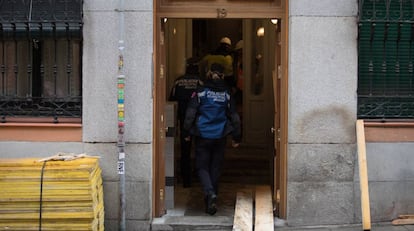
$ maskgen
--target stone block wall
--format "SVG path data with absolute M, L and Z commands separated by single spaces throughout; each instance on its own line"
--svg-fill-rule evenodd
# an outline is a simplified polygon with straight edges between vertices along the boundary
M 299 0 L 290 0 L 289 21 L 289 89 L 288 156 L 288 209 L 287 220 L 290 225 L 315 225 L 352 223 L 354 219 L 354 197 L 355 137 L 357 73 L 357 26 L 356 22 L 357 2 L 349 0 L 332 1 L 320 0 L 313 1 Z

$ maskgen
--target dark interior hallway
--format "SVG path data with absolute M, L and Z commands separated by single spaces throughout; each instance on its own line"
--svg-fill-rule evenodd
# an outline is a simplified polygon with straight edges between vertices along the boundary
M 239 148 L 233 148 L 229 146 L 226 151 L 219 188 L 218 199 L 218 211 L 215 216 L 226 216 L 233 217 L 236 199 L 236 192 L 242 190 L 253 190 L 256 185 L 272 185 L 272 157 L 271 150 L 262 147 L 245 145 L 242 144 Z M 167 210 L 170 215 L 185 216 L 208 216 L 204 211 L 204 198 L 196 172 L 193 171 L 192 179 L 193 183 L 191 187 L 187 188 L 183 188 L 179 170 L 179 155 L 176 155 L 176 181 L 174 193 L 175 197 L 175 202 L 174 209 Z

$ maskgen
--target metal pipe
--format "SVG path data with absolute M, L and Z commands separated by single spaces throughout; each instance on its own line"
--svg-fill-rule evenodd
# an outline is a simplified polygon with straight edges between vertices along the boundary
M 118 115 L 118 164 L 119 186 L 119 198 L 120 202 L 119 217 L 119 231 L 126 231 L 126 211 L 125 178 L 125 139 L 124 135 L 125 131 L 125 106 L 124 102 L 125 96 L 125 85 L 124 62 L 124 55 L 123 53 L 125 49 L 124 34 L 124 0 L 120 0 L 118 12 L 119 12 L 119 37 L 118 48 L 119 52 L 118 69 L 117 83 L 118 95 L 118 103 L 117 107 Z

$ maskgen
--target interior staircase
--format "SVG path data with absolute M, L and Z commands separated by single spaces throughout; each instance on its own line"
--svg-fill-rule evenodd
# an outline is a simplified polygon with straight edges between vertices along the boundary
M 212 216 L 204 213 L 203 208 L 202 195 L 201 191 L 197 191 L 197 187 L 189 190 L 182 189 L 178 192 L 181 195 L 188 193 L 185 208 L 167 212 L 163 217 L 154 219 L 151 225 L 151 230 L 164 231 L 185 231 L 194 230 L 227 231 L 231 230 L 244 231 L 274 231 L 274 226 L 273 205 L 270 185 L 250 185 L 232 184 L 224 183 L 222 192 L 219 195 L 217 203 L 218 205 L 218 212 Z
M 273 154 L 271 149 L 260 146 L 254 146 L 242 144 L 238 148 L 234 148 L 229 145 L 226 149 L 220 182 L 225 183 L 257 184 L 263 185 L 264 184 L 272 184 L 273 178 Z M 180 162 L 179 155 L 176 155 L 176 169 L 177 183 L 181 184 Z M 198 177 L 195 169 L 193 169 L 192 182 L 198 182 Z M 195 167 L 194 153 L 192 159 L 192 166 Z
M 240 221 L 245 221 L 246 219 L 234 220 L 247 212 L 251 217 L 247 219 L 252 222 L 249 227 L 255 227 L 260 225 L 253 223 L 257 220 L 260 221 L 264 219 L 256 219 L 256 214 L 259 214 L 257 209 L 264 209 L 262 201 L 257 205 L 258 200 L 256 197 L 257 187 L 266 187 L 266 197 L 270 199 L 263 204 L 267 205 L 266 210 L 267 224 L 273 227 L 273 205 L 271 197 L 271 188 L 273 176 L 273 154 L 271 149 L 260 146 L 256 146 L 244 144 L 237 148 L 232 148 L 229 141 L 226 151 L 220 181 L 220 187 L 218 199 L 218 212 L 213 216 L 208 215 L 204 211 L 203 195 L 196 171 L 193 171 L 193 184 L 191 188 L 183 188 L 179 170 L 180 170 L 180 165 L 179 155 L 175 155 L 176 173 L 175 200 L 176 208 L 167 211 L 167 214 L 162 217 L 154 219 L 151 230 L 175 230 L 182 231 L 186 230 L 213 231 L 246 230 L 254 230 L 252 229 L 237 229 L 234 225 L 240 225 Z M 246 211 L 244 204 L 247 200 L 250 205 Z M 247 194 L 251 199 L 245 200 L 246 192 L 251 192 Z M 193 155 L 193 167 L 194 165 L 194 153 Z M 240 194 L 245 196 L 241 198 Z
M 228 147 L 226 150 L 225 159 L 223 164 L 222 175 L 219 182 L 231 183 L 252 184 L 257 184 L 261 185 L 266 184 L 272 184 L 272 179 L 273 174 L 272 170 L 273 162 L 271 150 L 267 148 L 262 147 L 258 146 L 252 146 L 241 144 L 241 146 L 237 148 Z

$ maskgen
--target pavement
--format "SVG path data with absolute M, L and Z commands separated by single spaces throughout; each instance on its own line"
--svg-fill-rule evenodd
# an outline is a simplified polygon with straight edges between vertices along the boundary
M 278 227 L 278 226 L 275 227 L 275 231 L 368 231 L 363 229 L 361 224 L 351 224 L 349 225 L 343 225 L 321 226 L 312 226 L 294 227 L 282 226 Z M 414 225 L 393 225 L 389 222 L 385 223 L 379 223 L 371 224 L 371 228 L 369 231 L 414 231 Z
M 151 226 L 151 231 L 189 231 L 193 230 L 202 231 L 233 231 L 232 226 L 233 218 L 226 216 L 177 216 L 173 215 L 169 215 L 159 218 L 154 219 Z M 274 231 L 414 231 L 414 225 L 394 225 L 390 222 L 378 223 L 371 223 L 371 229 L 365 230 L 362 228 L 362 224 L 327 225 L 321 226 L 301 226 L 291 227 L 285 223 L 282 219 L 275 218 L 275 222 Z
M 243 189 L 247 185 L 229 184 L 224 184 L 221 188 L 219 203 L 219 211 L 213 216 L 206 215 L 204 209 L 204 202 L 199 198 L 203 198 L 201 188 L 196 186 L 189 188 L 176 187 L 175 196 L 175 207 L 167 210 L 167 214 L 159 218 L 154 218 L 151 224 L 151 231 L 189 231 L 193 230 L 202 231 L 233 231 L 232 229 L 234 218 L 234 203 L 235 193 L 239 189 Z M 311 226 L 291 227 L 285 220 L 281 219 L 275 218 L 274 222 L 275 226 L 274 231 L 363 231 L 362 224 L 327 225 L 325 226 Z M 394 225 L 390 222 L 372 223 L 370 231 L 414 231 L 414 225 Z

